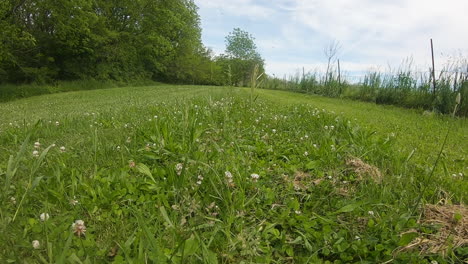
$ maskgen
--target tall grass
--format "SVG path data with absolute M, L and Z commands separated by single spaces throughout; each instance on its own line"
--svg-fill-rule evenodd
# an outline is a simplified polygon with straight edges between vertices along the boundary
M 461 93 L 461 102 L 456 114 L 460 116 L 468 116 L 468 60 L 460 59 L 448 62 L 436 76 L 436 86 L 434 90 L 430 71 L 420 72 L 414 69 L 412 59 L 407 59 L 398 69 L 385 73 L 374 71 L 369 72 L 356 85 L 346 81 L 339 81 L 337 70 L 331 70 L 326 76 L 317 72 L 299 74 L 281 79 L 269 76 L 265 78 L 262 88 L 288 90 L 305 93 L 317 94 L 329 97 L 338 97 L 377 103 L 432 111 L 443 114 L 451 114 L 454 108 L 456 95 Z

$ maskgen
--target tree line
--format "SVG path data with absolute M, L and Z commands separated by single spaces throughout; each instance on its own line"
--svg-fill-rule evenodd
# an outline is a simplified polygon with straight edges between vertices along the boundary
M 78 80 L 87 79 L 125 81 L 139 79 L 176 83 L 225 85 L 247 85 L 253 68 L 258 65 L 263 69 L 264 62 L 257 50 L 252 35 L 238 28 L 229 33 L 226 39 L 226 53 L 215 57 L 211 49 L 204 46 L 201 40 L 201 30 L 198 9 L 193 0 L 6 0 L 2 0 L 0 4 L 0 77 L 0 83 L 52 83 L 56 81 Z

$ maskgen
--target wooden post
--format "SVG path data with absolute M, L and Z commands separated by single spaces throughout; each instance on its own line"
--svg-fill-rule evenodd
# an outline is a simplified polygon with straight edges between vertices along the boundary
M 432 62 L 432 73 L 433 89 L 433 99 L 435 99 L 436 95 L 436 87 L 435 70 L 434 54 L 433 47 L 433 42 L 431 37 L 430 41 L 431 45 Z

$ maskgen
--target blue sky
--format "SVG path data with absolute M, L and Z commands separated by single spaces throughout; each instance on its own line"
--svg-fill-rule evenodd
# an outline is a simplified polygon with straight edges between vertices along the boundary
M 199 9 L 202 28 L 202 38 L 205 45 L 213 49 L 216 54 L 223 53 L 225 48 L 224 38 L 233 28 L 238 27 L 250 33 L 255 37 L 258 50 L 265 60 L 267 73 L 279 76 L 294 74 L 303 67 L 308 71 L 323 71 L 326 64 L 324 48 L 333 41 L 338 41 L 341 46 L 338 55 L 343 70 L 350 76 L 358 76 L 372 68 L 384 72 L 399 66 L 405 58 L 413 57 L 415 67 L 424 72 L 430 66 L 430 46 L 429 39 L 433 37 L 437 64 L 436 69 L 440 67 L 454 56 L 462 54 L 465 59 L 468 54 L 468 0 L 346 0 L 224 0 L 194 0 Z

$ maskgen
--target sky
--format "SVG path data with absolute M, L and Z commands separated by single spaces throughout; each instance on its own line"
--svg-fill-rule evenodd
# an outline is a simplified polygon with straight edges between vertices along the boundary
M 194 0 L 198 7 L 201 20 L 203 43 L 217 54 L 225 53 L 225 37 L 237 26 L 253 35 L 259 52 L 265 60 L 267 74 L 279 76 L 293 75 L 305 68 L 305 72 L 325 71 L 327 59 L 323 50 L 333 42 L 339 43 L 341 47 L 337 53 L 343 73 L 354 79 L 371 70 L 386 72 L 399 67 L 405 59 L 412 58 L 413 64 L 418 70 L 427 71 L 431 63 L 430 39 L 433 39 L 436 64 L 436 70 L 454 58 L 468 58 L 468 0 L 293 0 Z

